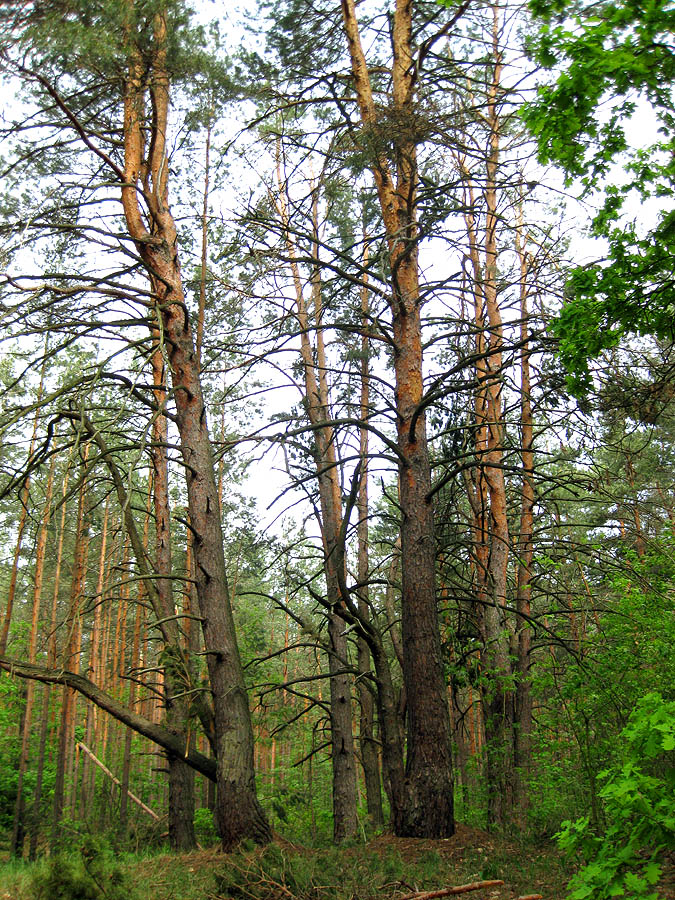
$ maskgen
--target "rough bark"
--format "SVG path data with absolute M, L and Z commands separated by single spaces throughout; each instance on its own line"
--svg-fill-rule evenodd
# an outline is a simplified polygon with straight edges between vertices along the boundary
M 395 825 L 398 834 L 422 837 L 448 837 L 454 833 L 453 795 L 449 716 L 442 663 L 435 591 L 435 537 L 431 490 L 431 478 L 424 409 L 423 361 L 419 282 L 416 195 L 418 177 L 416 143 L 402 130 L 394 133 L 396 164 L 395 173 L 384 154 L 375 151 L 370 162 L 388 242 L 392 280 L 391 307 L 393 336 L 401 530 L 403 672 L 408 712 L 408 737 L 404 807 L 399 821 Z M 393 54 L 391 110 L 402 121 L 412 110 L 417 69 L 412 51 L 412 6 L 409 0 L 396 0 L 391 34 Z M 363 126 L 367 129 L 377 129 L 379 118 L 370 83 L 368 66 L 361 42 L 354 0 L 341 0 L 344 30 L 348 45 L 357 100 Z M 468 4 L 462 5 L 455 15 L 459 18 Z
M 157 289 L 156 301 L 168 354 L 182 458 L 185 467 L 196 576 L 196 589 L 213 700 L 218 768 L 217 818 L 223 845 L 226 850 L 247 837 L 266 843 L 271 837 L 269 825 L 257 799 L 253 763 L 253 736 L 249 705 L 237 643 L 227 581 L 213 456 L 190 319 L 186 305 L 178 258 L 176 226 L 169 207 L 166 144 L 169 97 L 166 24 L 160 12 L 154 20 L 155 39 L 149 83 L 150 115 L 145 115 L 146 98 L 141 76 L 143 62 L 130 34 L 129 65 L 124 98 L 124 149 L 125 161 L 122 203 L 129 233 Z M 151 138 L 146 144 L 142 130 L 151 127 Z M 139 199 L 142 193 L 146 208 L 142 209 Z

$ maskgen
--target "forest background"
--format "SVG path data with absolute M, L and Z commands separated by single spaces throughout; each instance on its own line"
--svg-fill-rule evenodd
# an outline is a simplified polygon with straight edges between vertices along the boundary
M 568 889 L 572 897 L 666 896 L 675 822 L 673 323 L 673 7 L 666 2 L 375 2 L 286 0 L 239 13 L 200 7 L 198 17 L 180 0 L 36 0 L 1 4 L 3 81 L 18 97 L 2 118 L 0 508 L 6 539 L 1 560 L 0 824 L 11 856 L 33 859 L 88 833 L 121 847 L 268 844 L 275 832 L 307 846 L 363 840 L 385 828 L 400 838 L 450 840 L 459 821 L 497 834 L 559 841 L 583 865 Z

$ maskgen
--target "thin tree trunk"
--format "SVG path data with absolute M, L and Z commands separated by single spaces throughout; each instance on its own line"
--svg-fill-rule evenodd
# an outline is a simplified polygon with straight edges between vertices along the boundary
M 78 741 L 78 749 L 82 751 L 85 755 L 88 758 L 112 780 L 117 786 L 122 787 L 120 780 L 116 778 L 112 772 L 99 760 L 87 746 Z M 147 814 L 157 822 L 161 817 L 151 809 L 132 793 L 127 791 L 129 798 L 141 808 Z
M 26 525 L 30 490 L 30 480 L 26 478 L 20 493 L 21 510 L 7 596 L 4 619 L 0 633 L 0 656 L 6 652 L 16 592 L 20 558 L 24 533 Z M 41 410 L 40 403 L 43 395 L 48 356 L 47 352 L 48 348 L 49 332 L 47 332 L 44 349 L 39 386 L 38 387 L 31 439 L 29 447 L 28 460 L 31 461 L 34 453 Z
M 497 229 L 499 222 L 497 180 L 500 157 L 501 124 L 499 106 L 503 54 L 499 45 L 499 9 L 492 5 L 492 75 L 488 86 L 485 120 L 489 128 L 484 180 L 485 229 L 481 248 L 474 213 L 475 199 L 471 176 L 462 159 L 460 165 L 470 204 L 465 216 L 472 268 L 476 331 L 477 381 L 475 450 L 479 465 L 475 489 L 468 488 L 473 512 L 476 573 L 476 606 L 482 639 L 481 663 L 484 679 L 482 708 L 485 718 L 488 821 L 490 825 L 504 825 L 510 821 L 514 799 L 515 781 L 513 751 L 514 696 L 509 633 L 506 618 L 508 564 L 510 544 L 506 488 L 504 473 L 503 348 L 503 325 L 499 306 Z
M 68 613 L 65 622 L 65 628 L 67 640 L 63 655 L 62 668 L 72 670 L 79 665 L 79 655 L 78 626 L 85 579 L 88 545 L 87 525 L 85 519 L 87 484 L 86 478 L 83 473 L 79 490 L 72 578 Z M 74 692 L 66 685 L 63 690 L 58 737 L 58 748 L 54 789 L 51 844 L 52 851 L 59 846 L 61 836 L 59 828 L 64 809 L 66 778 L 68 767 L 69 748 L 68 744 L 73 725 Z
M 94 619 L 91 634 L 91 642 L 87 675 L 98 683 L 101 653 L 103 609 L 106 581 L 106 558 L 108 543 L 108 526 L 110 514 L 110 496 L 106 500 L 103 517 L 96 589 Z M 83 762 L 83 782 L 80 799 L 80 816 L 85 819 L 93 801 L 96 781 L 95 768 L 92 764 L 89 756 L 85 755 Z M 85 739 L 87 747 L 96 747 L 98 736 L 98 708 L 90 703 L 87 708 Z
M 532 706 L 530 674 L 531 630 L 529 618 L 531 611 L 534 511 L 535 494 L 534 487 L 534 446 L 531 391 L 528 297 L 529 257 L 524 246 L 521 217 L 516 234 L 516 251 L 519 259 L 520 275 L 521 409 L 521 454 L 522 476 L 516 604 L 518 615 L 517 625 L 517 667 L 518 677 L 516 685 L 514 733 L 514 761 L 516 781 L 516 815 L 520 825 L 524 828 L 528 805 L 527 778 L 531 764 Z
M 364 636 L 358 636 L 358 649 L 360 724 L 359 731 L 361 756 L 364 775 L 368 815 L 373 825 L 378 828 L 384 821 L 383 812 L 378 748 L 374 736 L 374 703 L 371 685 L 365 682 L 371 670 L 369 648 Z M 359 430 L 360 445 L 361 477 L 357 502 L 358 519 L 357 532 L 357 570 L 359 611 L 363 619 L 370 620 L 369 573 L 369 527 L 368 486 L 369 452 L 368 429 L 362 425 Z M 359 417 L 362 423 L 366 423 L 370 416 L 369 352 L 370 348 L 367 335 L 368 325 L 368 286 L 365 277 L 361 292 L 361 311 L 362 315 L 360 412 Z M 363 269 L 368 269 L 368 241 L 364 234 Z
M 40 811 L 48 731 L 51 693 L 51 685 L 46 683 L 42 696 L 41 722 L 38 749 L 36 780 L 30 826 L 31 832 L 29 850 L 30 861 L 36 859 L 41 820 Z M 61 507 L 53 586 L 47 661 L 48 667 L 53 668 L 56 662 L 56 631 L 57 609 L 60 586 L 60 576 L 62 564 L 65 525 L 67 510 L 67 495 L 71 461 L 69 456 L 62 484 Z
M 44 565 L 51 512 L 54 472 L 56 456 L 52 456 L 47 481 L 43 513 L 40 525 L 35 553 L 35 563 L 32 608 L 31 628 L 29 640 L 28 661 L 33 664 L 36 660 L 37 641 L 44 573 Z M 12 834 L 10 844 L 10 855 L 15 856 L 22 856 L 25 830 L 25 802 L 24 777 L 28 766 L 30 737 L 33 723 L 33 710 L 35 691 L 35 682 L 28 682 L 26 690 L 26 701 L 23 719 L 22 739 L 17 780 L 17 793 L 15 805 Z
M 211 137 L 213 120 L 213 108 L 212 103 L 208 113 L 205 149 L 201 236 L 201 258 L 198 312 L 196 334 L 196 351 L 197 365 L 201 371 L 206 301 L 206 292 L 208 249 L 208 217 Z
M 323 337 L 318 255 L 317 187 L 314 192 L 313 223 L 315 234 L 313 249 L 315 258 L 312 279 L 316 340 L 316 366 L 309 335 L 310 323 L 293 243 L 290 237 L 286 189 L 281 178 L 280 155 L 277 150 L 278 209 L 284 229 L 296 295 L 296 313 L 301 339 L 301 355 L 304 372 L 304 396 L 308 417 L 313 429 L 315 463 L 319 490 L 320 514 L 319 522 L 324 546 L 324 565 L 327 593 L 329 650 L 331 749 L 333 780 L 333 812 L 334 840 L 338 842 L 355 835 L 358 829 L 355 755 L 352 726 L 350 680 L 344 669 L 348 654 L 344 623 L 339 611 L 345 602 L 340 586 L 341 549 L 342 505 L 334 431 L 330 424 L 330 411 L 326 361 Z
M 492 50 L 493 54 L 493 74 L 487 97 L 487 119 L 490 129 L 486 173 L 485 198 L 486 208 L 484 289 L 489 330 L 487 354 L 487 409 L 488 443 L 485 468 L 490 502 L 490 555 L 489 559 L 490 601 L 485 610 L 486 647 L 484 669 L 491 679 L 485 705 L 488 778 L 488 824 L 503 826 L 509 823 L 513 808 L 514 792 L 513 729 L 514 702 L 512 670 L 510 658 L 510 641 L 505 612 L 507 600 L 507 569 L 510 543 L 503 461 L 504 444 L 503 381 L 503 327 L 498 300 L 497 277 L 498 249 L 497 243 L 498 209 L 497 177 L 500 157 L 501 122 L 498 107 L 502 67 L 502 53 L 499 43 L 499 9 L 493 4 Z
M 118 823 L 118 835 L 121 840 L 125 840 L 128 830 L 128 800 L 131 794 L 130 787 L 132 756 L 131 752 L 132 742 L 132 729 L 126 728 L 124 735 L 124 747 L 122 773 L 120 788 L 120 809 Z M 137 673 L 139 668 L 141 627 L 141 613 L 144 596 L 143 581 L 138 584 L 138 600 L 136 608 L 132 646 L 129 667 L 129 684 L 128 705 L 131 710 L 135 712 L 137 691 Z M 148 537 L 154 478 L 151 470 L 149 477 L 147 503 L 143 537 L 145 546 L 148 546 Z

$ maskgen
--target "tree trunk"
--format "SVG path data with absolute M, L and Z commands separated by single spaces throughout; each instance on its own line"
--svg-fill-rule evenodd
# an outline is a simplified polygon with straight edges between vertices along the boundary
M 361 757 L 364 774 L 368 815 L 374 827 L 380 827 L 384 820 L 383 813 L 378 747 L 374 737 L 374 704 L 371 685 L 365 682 L 370 672 L 370 652 L 364 636 L 358 636 L 358 649 L 360 724 L 359 732 Z M 369 582 L 369 552 L 368 459 L 369 445 L 367 428 L 362 425 L 359 429 L 361 473 L 357 503 L 358 518 L 357 531 L 358 548 L 357 571 L 359 613 L 364 620 L 370 621 Z M 370 409 L 369 382 L 369 341 L 367 335 L 368 325 L 368 286 L 365 280 L 361 290 L 361 309 L 362 315 L 360 417 L 362 423 L 368 422 Z M 363 266 L 365 270 L 368 263 L 368 242 L 364 235 Z
M 36 660 L 37 641 L 44 573 L 44 566 L 51 511 L 54 471 L 56 457 L 52 456 L 48 475 L 44 507 L 36 545 L 31 624 L 28 653 L 28 661 L 33 664 Z M 10 848 L 10 855 L 22 857 L 23 853 L 23 842 L 25 831 L 25 804 L 24 777 L 28 766 L 30 738 L 33 720 L 33 710 L 35 691 L 35 684 L 29 681 L 26 691 L 26 701 L 23 718 L 22 736 L 17 783 L 17 791 Z
M 403 675 L 406 692 L 408 716 L 405 805 L 396 829 L 401 836 L 441 838 L 454 834 L 453 790 L 449 716 L 442 661 L 435 591 L 435 534 L 431 492 L 431 478 L 424 409 L 423 364 L 418 261 L 418 234 L 416 216 L 417 159 L 415 142 L 402 133 L 394 133 L 396 164 L 395 176 L 385 155 L 376 150 L 371 165 L 388 242 L 392 285 L 391 305 L 393 332 L 401 533 Z M 393 54 L 392 89 L 393 113 L 403 118 L 412 112 L 417 71 L 412 52 L 412 6 L 409 0 L 396 0 L 391 34 Z M 377 127 L 378 114 L 369 78 L 368 66 L 361 43 L 354 0 L 342 0 L 343 19 L 361 120 L 365 127 Z M 457 19 L 466 7 L 459 7 Z
M 121 840 L 125 840 L 128 830 L 128 801 L 130 793 L 130 785 L 132 761 L 132 729 L 126 728 L 124 738 L 124 746 L 120 801 L 120 809 L 118 825 L 118 833 Z M 137 685 L 136 681 L 140 655 L 141 617 L 144 595 L 143 582 L 141 581 L 138 588 L 138 600 L 136 608 L 132 646 L 129 665 L 130 680 L 129 684 L 128 705 L 131 710 L 135 710 L 136 706 Z M 144 532 L 144 541 L 147 546 L 152 491 L 153 473 L 149 477 L 148 496 Z
M 497 179 L 500 156 L 501 121 L 498 107 L 502 67 L 502 52 L 499 46 L 499 9 L 493 4 L 492 50 L 493 54 L 493 73 L 487 96 L 487 120 L 490 129 L 485 178 L 485 201 L 486 205 L 484 291 L 489 330 L 487 353 L 487 417 L 488 439 L 485 468 L 490 504 L 490 551 L 488 571 L 490 582 L 489 602 L 485 610 L 485 636 L 484 671 L 490 679 L 485 700 L 488 783 L 488 824 L 506 826 L 511 819 L 514 797 L 513 723 L 514 699 L 509 633 L 506 620 L 507 570 L 510 543 L 503 459 L 504 454 L 503 369 L 503 329 L 498 300 L 497 277 L 498 249 L 497 243 L 498 209 Z
M 36 779 L 30 825 L 30 834 L 29 857 L 31 861 L 36 858 L 41 818 L 40 811 L 48 731 L 51 693 L 51 684 L 46 684 L 42 697 L 41 720 L 38 748 Z M 60 585 L 65 525 L 67 510 L 67 498 L 70 469 L 70 459 L 69 457 L 63 479 L 61 495 L 61 508 L 53 585 L 47 660 L 48 667 L 53 667 L 56 662 L 56 630 L 57 608 Z
M 8 640 L 15 598 L 20 558 L 24 533 L 26 525 L 30 492 L 30 482 L 27 477 L 20 492 L 21 513 L 20 514 L 12 566 L 2 627 L 0 631 L 0 656 L 5 654 Z M 45 341 L 42 366 L 35 406 L 35 413 L 28 456 L 29 463 L 31 461 L 34 453 L 41 412 L 40 404 L 43 395 L 48 356 L 49 333 L 47 330 Z
M 167 727 L 182 732 L 189 732 L 189 715 L 188 700 L 184 692 L 193 688 L 192 669 L 189 650 L 182 652 L 180 630 L 176 619 L 172 584 L 172 554 L 167 447 L 168 443 L 168 423 L 165 415 L 158 414 L 153 422 L 153 497 L 155 517 L 155 568 L 157 575 L 157 611 L 165 624 L 163 628 L 165 658 L 169 661 L 165 668 L 164 686 Z M 193 849 L 196 845 L 194 830 L 194 774 L 180 757 L 169 754 L 167 758 L 169 771 L 169 841 L 173 850 L 182 851 Z M 166 401 L 166 382 L 163 349 L 157 339 L 152 356 L 153 382 L 156 400 L 160 410 Z M 186 590 L 192 590 L 188 583 Z M 194 623 L 188 622 L 191 629 Z
M 526 251 L 522 234 L 522 212 L 516 235 L 516 248 L 520 269 L 520 286 L 521 400 L 521 452 L 522 476 L 516 604 L 518 615 L 516 627 L 517 639 L 517 672 L 514 732 L 514 751 L 516 816 L 521 827 L 525 826 L 528 802 L 527 784 L 531 761 L 532 705 L 530 676 L 531 628 L 529 618 L 531 611 L 534 511 L 535 494 L 534 487 L 534 447 L 531 392 L 528 297 L 529 255 Z
M 355 752 L 352 725 L 350 678 L 343 672 L 348 655 L 348 647 L 340 611 L 345 602 L 340 585 L 340 574 L 344 575 L 344 553 L 341 545 L 342 514 L 342 499 L 337 465 L 336 436 L 330 422 L 331 417 L 322 323 L 321 292 L 318 252 L 317 191 L 314 192 L 313 225 L 315 233 L 312 284 L 316 339 L 316 366 L 310 339 L 310 324 L 293 243 L 290 236 L 286 189 L 282 181 L 279 154 L 277 152 L 278 209 L 284 230 L 296 295 L 296 313 L 301 339 L 301 355 L 304 372 L 304 399 L 314 438 L 314 461 L 318 482 L 320 511 L 319 522 L 323 542 L 328 616 L 330 692 L 331 753 L 333 781 L 333 812 L 334 840 L 338 842 L 355 835 L 358 830 Z
M 106 500 L 103 517 L 96 589 L 94 619 L 92 627 L 88 669 L 86 674 L 98 683 L 101 654 L 102 625 L 104 601 L 104 593 L 106 585 L 106 559 L 108 543 L 108 526 L 110 511 L 110 496 Z M 95 792 L 96 770 L 89 756 L 85 754 L 83 761 L 82 787 L 80 794 L 80 815 L 84 820 L 87 816 L 87 812 L 91 807 Z M 86 746 L 96 748 L 98 735 L 98 710 L 95 705 L 89 704 L 87 710 L 85 737 Z
M 124 138 L 125 166 L 122 200 L 128 230 L 158 290 L 156 300 L 168 353 L 182 458 L 186 473 L 189 512 L 195 559 L 196 587 L 214 708 L 218 772 L 217 816 L 223 845 L 226 850 L 248 836 L 264 844 L 272 835 L 264 813 L 257 800 L 253 764 L 253 736 L 249 706 L 237 643 L 228 589 L 213 456 L 189 315 L 187 310 L 177 254 L 177 234 L 168 199 L 168 165 L 166 153 L 169 83 L 166 62 L 167 44 L 166 23 L 160 12 L 154 19 L 155 43 L 151 61 L 150 98 L 153 116 L 144 115 L 146 102 L 142 72 L 147 62 L 132 43 L 135 35 L 130 35 L 130 61 L 124 99 Z M 144 140 L 143 129 L 152 126 L 152 138 Z M 142 194 L 147 205 L 144 213 L 138 200 Z M 146 147 L 151 158 L 143 159 Z
M 75 672 L 79 666 L 79 627 L 80 609 L 84 588 L 88 549 L 87 525 L 85 519 L 85 510 L 87 482 L 83 472 L 79 491 L 72 578 L 68 613 L 65 622 L 67 641 L 63 655 L 63 668 Z M 61 837 L 59 827 L 64 808 L 66 780 L 70 747 L 69 739 L 73 729 L 74 703 L 75 697 L 74 692 L 66 685 L 63 690 L 58 737 L 58 748 L 54 789 L 51 844 L 52 851 L 59 846 Z M 85 461 L 87 448 L 85 446 Z
M 472 267 L 476 334 L 476 363 L 475 450 L 478 466 L 475 488 L 468 484 L 473 514 L 473 523 L 476 594 L 475 602 L 482 639 L 481 664 L 484 677 L 482 704 L 485 731 L 488 820 L 489 825 L 505 825 L 511 820 L 515 786 L 513 746 L 514 692 L 510 651 L 510 635 L 506 618 L 508 562 L 510 545 L 506 487 L 504 474 L 503 343 L 503 326 L 499 304 L 497 230 L 499 222 L 497 180 L 500 158 L 501 123 L 499 105 L 501 87 L 502 53 L 499 43 L 499 9 L 492 5 L 492 73 L 487 89 L 485 121 L 489 130 L 482 199 L 485 206 L 485 229 L 481 245 L 475 216 L 476 200 L 471 173 L 460 156 L 460 169 L 469 201 L 465 218 Z

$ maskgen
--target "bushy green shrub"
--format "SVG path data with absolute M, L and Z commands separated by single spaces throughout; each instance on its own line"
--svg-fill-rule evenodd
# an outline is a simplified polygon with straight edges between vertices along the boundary
M 196 839 L 201 846 L 206 847 L 212 846 L 218 842 L 218 836 L 214 820 L 213 812 L 207 808 L 200 808 L 195 811 L 194 820 L 195 835 Z
M 580 854 L 585 864 L 569 883 L 569 900 L 603 900 L 616 897 L 643 898 L 647 900 L 660 900 L 655 886 L 661 877 L 660 857 L 665 850 L 675 848 L 675 702 L 667 702 L 657 693 L 650 693 L 637 704 L 621 736 L 623 759 L 619 765 L 600 773 L 599 779 L 605 784 L 599 793 L 608 827 L 603 835 L 593 828 L 588 817 L 563 823 L 558 839 L 560 847 L 571 854 Z
M 37 871 L 33 878 L 32 887 L 36 900 L 133 900 L 136 895 L 122 871 L 114 862 L 111 851 L 100 841 L 92 837 L 86 837 L 82 842 L 77 852 L 72 854 L 58 854 L 48 860 L 45 866 Z

